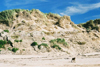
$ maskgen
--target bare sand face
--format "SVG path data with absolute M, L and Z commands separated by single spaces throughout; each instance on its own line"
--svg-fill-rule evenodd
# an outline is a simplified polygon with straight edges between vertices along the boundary
M 0 67 L 100 67 L 100 56 L 99 54 L 97 58 L 95 57 L 96 58 L 92 58 L 86 57 L 88 58 L 84 57 L 76 57 L 76 63 L 71 63 L 71 61 L 72 57 L 69 56 L 68 58 L 67 56 L 63 54 L 64 55 L 60 56 L 55 55 L 57 56 L 52 55 L 48 55 L 45 54 L 41 55 L 0 55 Z

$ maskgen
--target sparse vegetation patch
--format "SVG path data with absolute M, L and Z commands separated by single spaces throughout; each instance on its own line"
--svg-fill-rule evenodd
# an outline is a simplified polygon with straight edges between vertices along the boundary
M 35 46 L 39 44 L 37 42 L 33 42 L 31 45 L 31 46 Z
M 55 44 L 51 47 L 54 48 L 61 50 L 61 47 L 58 47 L 60 46 Z
M 22 42 L 22 40 L 14 40 L 14 42 Z
M 47 47 L 49 46 L 45 43 L 43 43 L 37 46 L 39 47 L 37 48 L 41 49 L 41 46 Z
M 16 53 L 19 49 L 17 48 L 12 48 L 12 50 L 9 46 L 8 50 Z
M 45 40 L 44 36 L 42 39 L 43 40 Z
M 9 47 L 8 50 L 11 51 L 13 50 Z
M 17 48 L 13 48 L 12 51 L 14 52 L 16 52 L 20 49 Z
M 53 43 L 53 44 L 58 40 L 54 39 L 49 41 L 51 42 L 49 43 Z
M 5 30 L 3 31 L 9 33 L 9 30 Z
M 4 40 L 0 40 L 0 48 L 5 48 L 5 46 L 3 45 L 7 44 L 7 41 Z
M 20 36 L 16 35 L 15 36 L 11 36 L 11 38 L 18 38 Z
M 7 25 L 7 26 L 11 26 L 12 22 L 14 19 L 14 15 L 15 11 L 13 10 L 6 10 L 1 12 L 0 13 L 0 22 Z
M 21 49 L 24 51 L 25 51 L 25 49 Z
M 63 44 L 65 46 L 69 45 L 67 43 L 66 41 L 65 43 L 65 39 L 58 38 L 56 39 L 50 40 L 50 43 L 55 44 L 56 43 Z
M 85 45 L 87 43 L 85 42 L 76 42 L 80 45 Z
M 62 43 L 62 45 L 65 41 L 65 39 L 57 38 L 57 43 Z

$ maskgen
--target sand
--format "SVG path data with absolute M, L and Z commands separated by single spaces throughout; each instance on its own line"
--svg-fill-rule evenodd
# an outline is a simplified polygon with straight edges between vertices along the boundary
M 89 55 L 88 57 L 85 56 L 77 56 L 76 59 L 76 63 L 71 63 L 71 58 L 73 57 L 69 56 L 66 56 L 66 54 L 61 54 L 63 55 L 59 54 L 61 55 L 51 54 L 53 55 L 49 54 L 42 54 L 38 55 L 0 55 L 0 67 L 100 67 L 100 55 L 99 55 L 93 58 L 94 57 L 89 57 L 91 55 L 89 54 L 85 54 L 88 55 Z M 94 54 L 92 53 L 91 53 L 92 56 Z M 97 55 L 97 53 L 95 54 Z

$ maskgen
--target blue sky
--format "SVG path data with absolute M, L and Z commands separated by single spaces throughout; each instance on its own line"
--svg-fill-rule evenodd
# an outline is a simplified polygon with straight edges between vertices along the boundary
M 48 12 L 60 14 L 61 16 L 66 15 L 70 16 L 72 21 L 76 24 L 83 23 L 89 20 L 99 19 L 100 17 L 100 0 L 0 0 L 0 11 L 2 11 L 12 9 L 30 9 L 28 10 L 34 9 L 38 9 L 43 12 L 46 13 L 50 13 Z

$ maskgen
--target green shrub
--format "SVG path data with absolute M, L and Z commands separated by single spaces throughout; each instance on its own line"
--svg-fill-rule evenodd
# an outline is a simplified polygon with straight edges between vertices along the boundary
M 42 39 L 43 40 L 45 40 L 44 36 Z
M 19 41 L 22 42 L 22 40 Z
M 41 45 L 47 47 L 49 46 L 45 43 L 43 43 L 39 45 Z
M 65 39 L 57 38 L 58 39 L 50 40 L 50 43 L 56 43 L 54 42 L 61 43 L 63 44 L 65 41 Z
M 14 15 L 15 11 L 13 10 L 6 10 L 1 12 L 0 13 L 0 22 L 7 25 L 7 26 L 11 26 L 12 22 L 14 19 Z
M 17 14 L 18 13 L 22 10 L 20 9 L 13 9 L 13 12 L 14 10 Z
M 79 24 L 78 26 L 81 26 L 87 29 L 87 32 L 91 31 L 89 30 L 94 30 L 94 29 L 98 31 L 99 31 L 99 27 L 98 26 L 100 23 L 100 19 L 94 19 L 96 20 L 91 20 L 86 22 L 86 23 Z
M 8 44 L 12 43 L 9 39 L 7 43 Z
M 57 41 L 56 39 L 52 39 L 54 40 L 50 40 L 50 43 L 53 43 Z
M 19 42 L 19 40 L 14 40 L 14 42 Z
M 54 43 L 52 44 L 59 43 L 64 45 L 64 46 L 68 45 L 66 41 L 65 43 L 65 39 L 57 38 L 58 39 L 50 40 L 50 43 Z
M 20 49 L 16 48 L 12 48 L 12 50 L 9 46 L 8 50 L 11 51 L 16 52 Z
M 33 42 L 31 45 L 31 46 L 35 46 L 38 45 L 37 42 Z
M 9 46 L 8 50 L 12 51 L 12 50 Z
M 98 25 L 97 27 L 96 25 L 93 29 L 97 30 L 98 32 L 99 28 Z
M 12 26 L 13 22 L 11 21 L 13 21 L 15 17 L 15 13 L 17 18 L 18 17 L 18 13 L 21 11 L 28 11 L 26 12 L 30 13 L 29 10 L 19 9 L 14 9 L 12 10 L 7 10 L 0 12 L 0 23 L 6 24 L 8 26 Z M 17 14 L 16 15 L 16 13 L 17 13 Z
M 100 19 L 95 19 L 94 21 L 95 25 L 96 25 L 100 24 Z
M 9 33 L 9 30 L 5 30 L 3 31 Z
M 91 21 L 87 21 L 83 26 L 83 27 L 91 29 L 89 27 L 93 28 L 95 26 L 93 22 L 93 20 L 89 20 Z
M 59 38 L 57 38 L 57 42 L 60 43 L 62 40 Z
M 3 44 L 2 46 L 0 43 L 0 48 L 5 48 Z
M 45 43 L 43 43 L 37 46 L 39 47 L 37 48 L 41 49 L 41 46 L 47 47 L 49 46 Z
M 41 45 L 38 45 L 38 49 L 41 49 Z
M 14 42 L 22 42 L 22 40 L 14 40 Z
M 54 48 L 61 50 L 61 47 L 58 47 L 60 46 L 55 44 L 51 47 Z
M 13 48 L 12 51 L 15 52 L 19 50 L 18 48 Z
M 1 40 L 0 41 L 0 48 L 5 48 L 4 45 L 7 44 L 7 41 L 3 40 L 5 41 Z
M 64 42 L 63 45 L 67 46 L 68 45 L 67 42 Z
M 13 9 L 13 12 L 14 10 L 17 14 L 18 13 L 22 11 L 26 11 L 29 12 L 29 10 L 21 9 Z
M 57 38 L 57 42 L 60 43 L 62 43 L 62 45 L 65 41 L 65 39 L 63 39 Z

